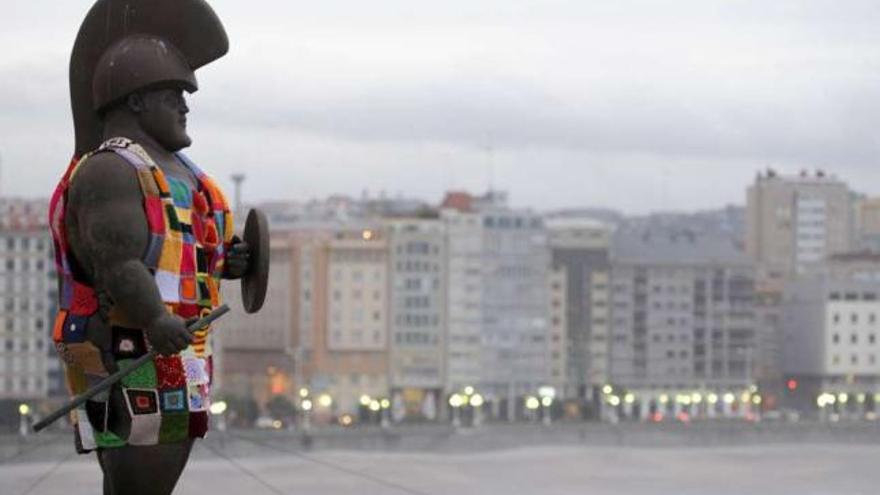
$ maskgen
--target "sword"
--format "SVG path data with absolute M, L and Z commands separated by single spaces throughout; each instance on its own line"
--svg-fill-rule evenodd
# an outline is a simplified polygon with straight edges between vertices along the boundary
M 96 395 L 107 390 L 120 381 L 154 358 L 158 354 L 154 349 L 150 352 L 136 359 L 130 366 L 107 377 L 93 387 L 71 400 L 67 404 L 55 411 L 33 426 L 34 432 L 39 432 L 80 406 Z M 231 310 L 225 303 L 202 318 L 188 325 L 188 331 L 193 332 L 205 328 Z

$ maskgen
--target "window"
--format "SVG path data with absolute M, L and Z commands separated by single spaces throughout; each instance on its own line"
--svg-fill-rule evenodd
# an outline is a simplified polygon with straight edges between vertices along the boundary
M 858 344 L 858 335 L 856 334 L 852 334 L 851 337 L 850 342 L 851 340 L 851 344 Z
M 832 337 L 832 342 L 835 344 L 839 344 L 840 340 L 840 338 L 839 334 L 835 333 Z

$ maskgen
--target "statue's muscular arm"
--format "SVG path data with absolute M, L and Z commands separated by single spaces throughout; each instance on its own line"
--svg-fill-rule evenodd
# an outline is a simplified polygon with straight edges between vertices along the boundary
M 96 287 L 109 295 L 118 311 L 125 317 L 128 326 L 144 329 L 150 342 L 161 354 L 172 354 L 186 348 L 192 341 L 182 319 L 172 315 L 166 310 L 154 278 L 142 261 L 149 241 L 149 231 L 143 205 L 143 198 L 135 170 L 114 153 L 104 152 L 89 158 L 75 175 L 70 187 L 68 201 L 68 234 L 74 254 Z

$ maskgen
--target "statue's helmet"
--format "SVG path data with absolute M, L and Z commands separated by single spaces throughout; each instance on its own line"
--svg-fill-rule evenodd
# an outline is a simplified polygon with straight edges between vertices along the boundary
M 92 83 L 93 109 L 99 113 L 136 91 L 164 87 L 180 88 L 191 93 L 198 89 L 195 73 L 179 49 L 163 38 L 152 35 L 133 35 L 120 40 L 106 51 L 97 64 Z
M 193 91 L 197 89 L 194 71 L 226 54 L 229 47 L 228 39 L 223 25 L 206 0 L 97 0 L 82 23 L 70 58 L 70 82 L 71 100 L 76 136 L 75 156 L 80 156 L 98 147 L 103 139 L 104 127 L 100 112 L 135 91 L 166 85 Z

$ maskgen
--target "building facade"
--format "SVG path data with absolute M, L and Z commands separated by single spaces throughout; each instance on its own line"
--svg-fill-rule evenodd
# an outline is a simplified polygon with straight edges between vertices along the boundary
M 612 227 L 606 223 L 584 218 L 561 218 L 547 221 L 553 268 L 564 273 L 565 299 L 565 355 L 564 398 L 578 400 L 583 406 L 595 408 L 600 397 L 602 389 L 607 382 L 610 308 L 609 300 L 610 250 Z
M 686 407 L 690 412 L 710 415 L 731 413 L 735 404 L 723 402 L 720 398 L 734 396 L 738 399 L 755 384 L 754 367 L 757 339 L 754 315 L 755 280 L 752 262 L 728 238 L 699 235 L 691 231 L 641 231 L 620 231 L 615 237 L 611 282 L 612 325 L 609 376 L 609 387 L 621 392 L 619 405 L 644 417 L 659 411 L 666 413 Z
M 454 392 L 460 387 L 474 386 L 487 398 L 495 415 L 512 419 L 521 413 L 523 397 L 536 394 L 539 387 L 551 385 L 552 352 L 548 351 L 550 344 L 549 304 L 550 255 L 543 218 L 533 211 L 509 208 L 504 193 L 490 193 L 482 197 L 448 196 L 440 213 L 446 222 L 449 239 L 449 391 Z
M 850 251 L 854 243 L 853 214 L 851 193 L 846 183 L 820 172 L 814 175 L 803 173 L 797 176 L 781 176 L 770 170 L 765 174 L 759 174 L 754 184 L 749 187 L 747 195 L 747 234 L 746 238 L 747 250 L 768 279 L 786 279 L 809 272 L 831 255 Z
M 447 306 L 447 249 L 445 224 L 437 218 L 397 218 L 386 221 L 389 242 L 389 290 L 390 304 L 389 381 L 392 397 L 392 415 L 397 422 L 406 419 L 438 419 L 444 401 L 444 390 L 446 378 Z
M 364 395 L 374 399 L 389 399 L 388 373 L 389 317 L 389 263 L 387 234 L 380 224 L 362 224 L 298 233 L 296 243 L 301 285 L 298 291 L 300 318 L 298 323 L 295 354 L 301 357 L 297 370 L 301 388 L 306 388 L 315 396 L 329 396 L 332 403 L 315 412 L 318 416 L 333 417 L 358 414 Z
M 53 250 L 48 228 L 47 200 L 0 200 L 0 326 L 0 400 L 28 401 L 62 396 L 66 393 L 59 361 L 51 339 L 52 324 L 57 308 L 57 279 L 54 266 Z
M 786 285 L 783 306 L 783 330 L 786 343 L 783 353 L 783 370 L 790 385 L 787 400 L 788 405 L 812 413 L 819 407 L 828 412 L 847 415 L 856 415 L 875 410 L 875 395 L 880 393 L 880 282 L 817 277 L 792 282 Z

